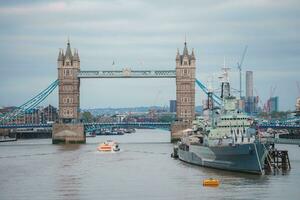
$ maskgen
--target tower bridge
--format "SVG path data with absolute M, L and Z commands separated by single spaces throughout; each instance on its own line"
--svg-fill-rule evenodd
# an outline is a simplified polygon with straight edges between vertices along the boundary
M 184 44 L 184 49 L 181 55 L 178 49 L 175 61 L 176 61 L 176 67 L 168 70 L 135 70 L 127 67 L 122 70 L 116 70 L 112 71 L 108 70 L 104 71 L 96 71 L 80 70 L 80 59 L 78 50 L 74 49 L 72 53 L 70 42 L 68 41 L 66 50 L 60 49 L 57 61 L 58 67 L 59 107 L 59 123 L 53 124 L 53 143 L 58 143 L 67 141 L 72 142 L 85 142 L 84 132 L 84 125 L 80 123 L 79 115 L 80 109 L 80 83 L 81 79 L 90 78 L 171 78 L 176 80 L 176 89 L 177 111 L 176 115 L 178 120 L 172 129 L 172 137 L 181 137 L 178 133 L 180 130 L 191 126 L 192 122 L 195 117 L 195 80 L 196 60 L 193 49 L 189 54 L 186 41 Z

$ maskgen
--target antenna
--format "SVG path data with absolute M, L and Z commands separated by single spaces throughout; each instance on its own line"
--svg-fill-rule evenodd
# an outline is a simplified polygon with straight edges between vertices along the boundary
M 228 67 L 226 67 L 226 58 L 224 55 L 224 61 L 222 69 L 221 67 L 222 71 L 222 75 L 218 77 L 223 79 L 221 79 L 222 81 L 223 82 L 229 82 L 229 72 L 230 68 Z
M 209 77 L 207 83 L 208 81 L 208 92 L 213 92 L 213 76 L 211 76 Z
M 239 71 L 239 78 L 240 84 L 240 88 L 238 89 L 240 89 L 239 93 L 240 91 L 240 99 L 242 96 L 242 66 L 244 59 L 246 53 L 248 48 L 248 45 L 246 45 L 243 52 L 240 62 L 237 63 L 237 66 L 239 67 L 237 67 Z

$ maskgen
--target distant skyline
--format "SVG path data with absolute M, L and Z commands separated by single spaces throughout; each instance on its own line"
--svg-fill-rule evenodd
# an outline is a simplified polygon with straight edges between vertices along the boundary
M 300 96 L 296 83 L 300 80 L 300 2 L 296 0 L 279 1 L 263 0 L 244 1 L 240 0 L 222 0 L 162 1 L 138 0 L 82 1 L 0 1 L 0 106 L 20 105 L 45 88 L 57 78 L 57 59 L 59 48 L 66 48 L 67 39 L 70 38 L 71 47 L 78 49 L 81 62 L 81 70 L 120 70 L 127 67 L 134 69 L 175 69 L 175 59 L 177 48 L 182 52 L 185 34 L 189 50 L 195 49 L 196 63 L 196 77 L 206 83 L 213 77 L 215 88 L 225 55 L 227 67 L 231 67 L 230 79 L 234 88 L 239 88 L 237 64 L 240 60 L 244 47 L 248 44 L 248 50 L 242 67 L 243 71 L 243 87 L 245 96 L 245 74 L 247 70 L 253 71 L 254 95 L 259 95 L 264 103 L 270 95 L 270 87 L 277 87 L 274 96 L 279 96 L 279 110 L 295 110 L 296 97 Z M 169 100 L 176 98 L 175 87 L 175 79 L 83 79 L 81 83 L 81 108 L 126 107 L 162 105 L 169 105 Z M 57 107 L 57 89 L 42 105 L 52 104 Z M 196 86 L 196 105 L 200 105 L 205 96 Z

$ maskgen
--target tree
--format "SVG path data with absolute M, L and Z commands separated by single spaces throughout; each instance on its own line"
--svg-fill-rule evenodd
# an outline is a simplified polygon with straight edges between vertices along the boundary
M 158 121 L 161 122 L 171 122 L 175 121 L 175 116 L 173 115 L 164 115 L 160 116 Z
M 86 111 L 82 113 L 81 116 L 82 121 L 86 123 L 87 122 L 93 122 L 94 121 L 94 117 L 90 112 Z

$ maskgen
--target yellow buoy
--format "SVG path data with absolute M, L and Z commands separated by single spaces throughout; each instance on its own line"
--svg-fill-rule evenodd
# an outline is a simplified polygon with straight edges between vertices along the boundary
M 203 182 L 203 186 L 208 186 L 215 187 L 219 186 L 220 182 L 220 181 L 216 179 L 211 178 L 209 179 L 204 179 Z

